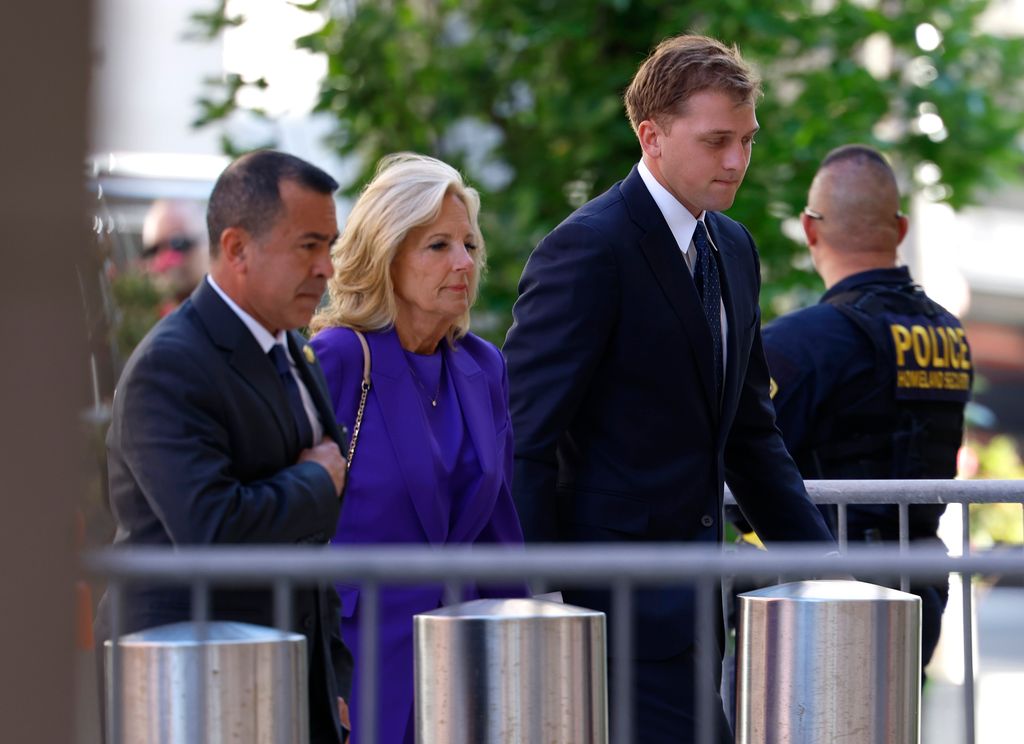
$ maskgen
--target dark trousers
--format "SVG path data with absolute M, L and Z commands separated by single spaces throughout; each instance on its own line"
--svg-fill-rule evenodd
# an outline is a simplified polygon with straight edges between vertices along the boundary
M 715 651 L 713 679 L 697 680 L 697 646 L 691 646 L 676 656 L 663 660 L 654 661 L 633 659 L 633 743 L 638 744 L 698 744 L 698 718 L 696 689 L 699 684 L 709 691 L 713 698 L 712 725 L 714 744 L 732 744 L 733 736 L 726 719 L 720 694 L 720 655 Z M 610 730 L 612 744 L 622 744 L 615 741 L 615 679 L 622 660 L 609 658 Z

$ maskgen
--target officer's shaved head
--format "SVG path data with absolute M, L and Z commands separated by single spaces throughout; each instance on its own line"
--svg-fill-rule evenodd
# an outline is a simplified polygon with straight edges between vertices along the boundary
M 808 215 L 816 219 L 818 232 L 822 240 L 834 249 L 845 252 L 877 252 L 890 253 L 894 256 L 902 235 L 898 186 L 892 168 L 879 152 L 865 145 L 853 144 L 833 149 L 824 159 L 812 183 L 808 198 Z

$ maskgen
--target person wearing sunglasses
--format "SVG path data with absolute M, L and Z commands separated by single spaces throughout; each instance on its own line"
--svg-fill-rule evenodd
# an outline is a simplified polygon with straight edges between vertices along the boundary
M 159 322 L 133 351 L 119 379 L 106 440 L 110 508 L 117 525 L 116 548 L 212 545 L 325 545 L 337 527 L 346 478 L 344 435 L 335 420 L 321 366 L 298 329 L 307 326 L 333 273 L 329 250 L 338 235 L 334 196 L 339 184 L 319 167 L 286 153 L 262 149 L 239 157 L 222 172 L 210 195 L 207 224 L 212 254 L 210 271 L 180 307 Z M 342 744 L 352 666 L 338 626 L 339 598 L 333 588 L 310 582 L 291 591 L 289 625 L 305 635 L 306 673 L 301 692 L 307 699 L 310 744 Z M 113 613 L 118 610 L 124 634 L 191 618 L 189 587 L 141 581 L 126 588 L 116 609 L 108 592 L 99 604 L 95 631 L 98 647 L 113 634 Z M 217 586 L 209 595 L 210 620 L 273 625 L 276 603 L 266 587 L 223 586 Z
M 167 299 L 166 305 L 160 315 L 165 315 L 186 299 L 204 277 L 209 265 L 209 253 L 204 214 L 200 205 L 194 202 L 159 199 L 152 204 L 145 217 L 142 234 L 141 268 Z

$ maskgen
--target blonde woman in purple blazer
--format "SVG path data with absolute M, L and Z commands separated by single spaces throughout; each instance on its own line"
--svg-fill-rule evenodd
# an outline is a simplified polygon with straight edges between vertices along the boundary
M 479 196 L 450 165 L 426 156 L 404 153 L 386 156 L 354 206 L 332 255 L 335 272 L 329 283 L 329 303 L 312 321 L 312 345 L 324 371 L 337 417 L 352 431 L 360 398 L 364 353 L 352 328 L 365 333 L 371 356 L 371 383 L 334 543 L 343 545 L 361 543 L 418 543 L 427 544 L 522 543 L 522 532 L 511 498 L 512 441 L 506 368 L 499 349 L 469 332 L 470 314 L 485 261 L 484 243 L 478 226 Z M 443 605 L 442 585 L 389 588 L 380 592 L 378 727 L 380 744 L 414 743 L 412 616 Z M 360 651 L 359 587 L 339 584 L 343 610 L 342 635 L 356 657 L 352 699 L 353 741 L 359 742 Z M 479 587 L 466 587 L 464 600 L 488 594 Z

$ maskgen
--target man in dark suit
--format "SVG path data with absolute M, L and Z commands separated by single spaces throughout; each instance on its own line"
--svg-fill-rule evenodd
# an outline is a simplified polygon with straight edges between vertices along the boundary
M 572 214 L 537 246 L 524 271 L 504 352 L 510 368 L 510 401 L 515 440 L 514 495 L 527 540 L 588 542 L 685 541 L 717 545 L 722 539 L 723 480 L 727 480 L 749 520 L 767 541 L 832 540 L 775 428 L 760 333 L 759 264 L 754 242 L 744 227 L 718 212 L 731 206 L 748 164 L 758 126 L 754 106 L 761 85 L 735 49 L 701 36 L 682 36 L 665 40 L 640 67 L 625 95 L 627 110 L 642 149 L 642 159 L 626 179 Z M 695 680 L 694 595 L 689 588 L 637 592 L 634 650 L 637 741 L 649 744 L 693 741 L 695 685 L 707 685 L 718 695 L 716 679 Z M 610 611 L 608 593 L 569 591 L 565 601 Z M 720 709 L 715 724 L 719 741 L 732 741 Z
M 295 329 L 308 323 L 333 272 L 329 252 L 338 234 L 333 195 L 338 184 L 323 171 L 291 155 L 259 150 L 232 163 L 218 179 L 210 199 L 207 218 L 212 260 L 210 273 L 185 303 L 149 333 L 129 359 L 116 391 L 108 447 L 110 501 L 117 524 L 116 545 L 188 545 L 243 543 L 324 544 L 335 532 L 345 478 L 340 436 L 316 356 Z M 293 600 L 297 627 L 307 636 L 309 656 L 309 701 L 311 742 L 336 744 L 341 741 L 339 699 L 346 696 L 351 675 L 350 656 L 340 640 L 338 599 L 332 587 L 296 591 Z M 124 632 L 190 619 L 189 591 L 184 587 L 138 586 L 126 593 Z M 269 590 L 214 590 L 209 603 L 213 619 L 273 625 L 273 605 Z M 104 601 L 98 624 L 100 640 L 109 637 L 109 608 Z

